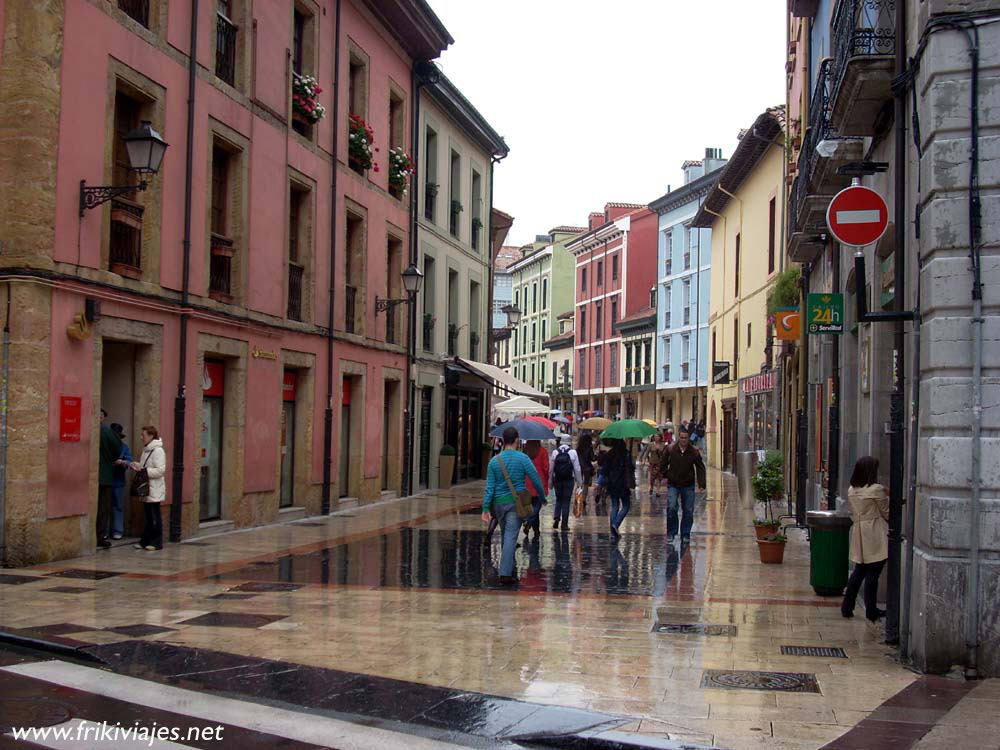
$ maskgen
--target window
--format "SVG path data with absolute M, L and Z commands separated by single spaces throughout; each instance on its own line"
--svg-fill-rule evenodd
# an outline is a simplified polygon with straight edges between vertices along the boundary
M 652 362 L 652 352 L 653 342 L 650 338 L 645 345 L 644 358 L 644 364 L 643 368 L 644 374 L 644 383 L 648 384 L 652 384 L 652 370 L 651 366 Z
M 624 385 L 628 386 L 632 385 L 633 374 L 632 371 L 632 362 L 633 348 L 632 344 L 625 344 L 625 378 Z
M 551 367 L 551 371 L 552 375 L 551 382 L 554 387 L 557 383 L 557 363 L 553 362 Z
M 690 357 L 690 334 L 683 334 L 681 340 L 682 346 L 681 379 L 685 381 L 689 379 Z
M 362 292 L 364 288 L 366 245 L 364 218 L 360 215 L 348 210 L 345 225 L 346 234 L 344 311 L 345 331 L 352 334 L 364 334 L 364 300 Z
M 522 329 L 522 349 L 521 354 L 524 355 L 527 353 L 528 335 L 528 327 L 526 323 Z
M 649 306 L 655 309 L 656 305 L 657 305 L 656 288 L 654 285 L 650 290 L 649 302 Z
M 547 339 L 547 320 L 543 318 L 541 322 L 541 342 L 545 342 Z
M 618 280 L 619 276 L 619 257 L 616 253 L 616 255 L 612 256 L 611 263 L 612 261 L 612 280 L 614 281 Z
M 118 0 L 117 4 L 119 9 L 121 10 L 134 20 L 148 28 L 149 26 L 149 20 L 150 0 Z
M 672 230 L 666 230 L 663 232 L 664 242 L 664 275 L 668 276 L 672 274 Z
M 538 313 L 538 286 L 537 282 L 533 282 L 532 287 L 532 313 Z
M 450 221 L 449 226 L 451 235 L 457 239 L 460 233 L 459 226 L 459 218 L 463 208 L 461 201 L 461 162 L 460 155 L 453 150 L 450 153 Z
M 691 282 L 690 278 L 686 278 L 683 282 L 682 292 L 683 292 L 682 302 L 683 308 L 683 325 L 690 325 L 691 321 Z
M 533 361 L 531 364 L 531 374 L 530 383 L 532 387 L 535 387 L 536 365 Z
M 597 278 L 596 282 L 598 288 L 603 286 L 603 271 L 604 269 L 603 260 L 599 260 L 597 264 Z
M 617 385 L 618 381 L 618 374 L 617 353 L 618 349 L 616 343 L 612 343 L 609 348 L 610 350 L 610 371 L 609 376 L 611 385 Z
M 580 308 L 580 319 L 578 329 L 580 342 L 586 342 L 587 338 L 587 329 L 586 308 Z
M 671 294 L 672 284 L 664 284 L 664 328 L 668 329 L 671 328 L 671 318 L 672 292 Z
M 599 338 L 603 339 L 605 336 L 603 326 L 603 301 L 598 300 L 596 304 L 595 327 L 595 338 Z
M 751 346 L 751 323 L 747 323 L 747 338 L 746 347 L 749 349 Z
M 531 340 L 531 352 L 534 353 L 536 352 L 537 338 L 537 323 L 532 321 L 531 328 L 532 333 Z
M 581 271 L 581 291 L 586 293 L 587 289 L 587 270 L 585 266 Z
M 717 359 L 717 343 L 716 330 L 714 326 L 712 330 L 711 355 L 712 360 L 713 364 Z
M 520 292 L 519 290 L 515 290 L 514 295 L 514 301 L 513 303 L 514 307 L 519 307 L 520 301 Z
M 294 320 L 302 320 L 303 285 L 305 269 L 305 260 L 308 254 L 309 224 L 309 191 L 302 189 L 293 183 L 290 188 L 289 197 L 289 233 L 287 318 Z
M 437 182 L 437 138 L 436 133 L 431 127 L 426 128 L 424 159 L 425 166 L 424 217 L 429 221 L 434 222 L 436 213 L 436 202 L 439 186 Z
M 598 386 L 603 384 L 602 371 L 602 363 L 603 347 L 595 347 L 595 385 Z
M 576 377 L 576 383 L 578 388 L 582 389 L 586 387 L 586 350 L 582 348 L 579 352 L 579 359 Z
M 769 203 L 768 240 L 768 274 L 774 273 L 775 268 L 775 231 L 776 209 L 776 199 L 772 197 Z
M 404 135 L 405 129 L 404 112 L 405 108 L 403 97 L 396 93 L 395 89 L 391 89 L 389 96 L 389 146 L 393 148 L 401 148 L 404 144 Z M 403 190 L 389 181 L 389 193 L 398 200 L 403 199 Z M 407 176 L 404 180 L 407 185 L 411 182 Z
M 738 371 L 737 367 L 739 355 L 739 319 L 734 317 L 734 322 L 733 361 L 732 366 L 734 379 L 738 377 Z
M 111 218 L 109 238 L 109 270 L 131 278 L 140 278 L 142 263 L 142 237 L 141 232 L 144 208 L 141 203 L 121 197 L 111 200 Z M 140 102 L 118 90 L 114 102 L 114 121 L 112 175 L 112 185 L 134 185 L 134 178 L 124 139 L 128 132 L 139 126 L 142 106 Z M 132 194 L 136 199 L 140 194 Z
M 479 239 L 483 228 L 482 215 L 482 197 L 481 176 L 477 171 L 473 170 L 472 175 L 472 213 L 470 239 L 470 243 L 473 249 L 479 249 Z
M 210 203 L 211 231 L 211 247 L 209 277 L 209 295 L 218 301 L 233 302 L 231 281 L 232 261 L 234 252 L 230 212 L 231 211 L 230 198 L 231 193 L 230 184 L 234 155 L 228 150 L 215 143 L 212 150 L 211 187 Z
M 293 33 L 292 56 L 292 68 L 294 73 L 300 76 L 304 74 L 303 62 L 304 54 L 304 43 L 306 20 L 306 16 L 296 7 L 293 12 Z
M 690 270 L 692 262 L 692 257 L 698 249 L 699 231 L 696 227 L 688 227 L 687 232 L 688 244 L 684 254 L 684 270 Z
M 349 113 L 357 115 L 363 119 L 367 119 L 367 67 L 365 59 L 358 53 L 352 50 L 349 57 L 348 74 L 348 99 Z
M 216 48 L 215 71 L 216 76 L 230 85 L 235 87 L 238 28 L 233 20 L 233 9 L 231 0 L 217 0 L 216 29 Z
M 542 310 L 548 309 L 548 302 L 547 298 L 548 286 L 548 278 L 542 280 Z
M 435 288 L 435 268 L 434 259 L 428 255 L 424 255 L 424 271 L 423 300 L 423 347 L 425 352 L 434 352 L 434 333 L 435 323 L 434 306 L 436 301 Z M 517 331 L 513 330 L 514 353 L 516 354 Z
M 613 326 L 618 320 L 618 298 L 617 296 L 611 299 L 611 325 Z
M 739 298 L 740 292 L 740 281 L 741 241 L 741 234 L 737 233 L 735 240 L 734 288 L 734 295 Z

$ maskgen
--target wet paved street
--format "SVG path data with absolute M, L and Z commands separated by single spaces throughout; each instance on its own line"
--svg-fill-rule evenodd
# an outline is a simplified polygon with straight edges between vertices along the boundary
M 692 543 L 682 548 L 665 543 L 664 499 L 641 493 L 616 545 L 609 535 L 606 517 L 591 511 L 566 533 L 551 531 L 551 505 L 543 512 L 541 536 L 518 549 L 519 586 L 502 588 L 497 582 L 499 535 L 486 547 L 478 509 L 481 484 L 466 485 L 444 493 L 350 510 L 330 517 L 195 540 L 154 554 L 122 547 L 99 555 L 0 574 L 0 628 L 78 645 L 120 673 L 177 686 L 330 712 L 489 738 L 605 729 L 722 748 L 801 748 L 838 747 L 883 747 L 878 732 L 908 735 L 904 747 L 931 741 L 940 728 L 879 707 L 902 692 L 925 690 L 920 678 L 894 662 L 879 633 L 861 619 L 843 620 L 838 601 L 815 596 L 808 584 L 808 547 L 794 532 L 782 566 L 760 565 L 750 523 L 753 510 L 739 506 L 732 477 L 710 471 L 708 499 L 700 502 Z M 1000 710 L 996 685 L 981 685 L 974 693 L 949 690 L 934 719 L 959 711 L 969 699 Z M 786 646 L 842 649 L 799 656 Z

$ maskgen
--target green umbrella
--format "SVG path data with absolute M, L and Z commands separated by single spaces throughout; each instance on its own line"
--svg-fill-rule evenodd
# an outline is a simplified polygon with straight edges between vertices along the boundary
M 642 420 L 634 419 L 615 421 L 601 433 L 601 438 L 613 438 L 617 439 L 640 438 L 656 434 L 657 429 Z

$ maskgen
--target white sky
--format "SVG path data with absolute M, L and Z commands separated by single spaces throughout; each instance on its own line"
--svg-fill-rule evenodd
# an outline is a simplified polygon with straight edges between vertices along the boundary
M 507 244 L 524 244 L 558 224 L 585 225 L 588 213 L 611 201 L 647 203 L 682 184 L 681 162 L 703 158 L 705 147 L 720 147 L 727 159 L 735 148 L 739 129 L 748 127 L 765 108 L 784 103 L 785 0 L 502 0 L 428 0 L 456 41 L 436 62 L 506 141 L 512 152 L 496 169 L 494 206 L 515 217 Z

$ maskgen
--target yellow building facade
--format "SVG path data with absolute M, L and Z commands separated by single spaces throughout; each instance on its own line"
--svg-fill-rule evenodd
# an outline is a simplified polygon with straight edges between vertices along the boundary
M 706 428 L 708 463 L 731 471 L 737 451 L 777 448 L 777 422 L 780 373 L 772 369 L 772 327 L 768 321 L 767 295 L 783 265 L 783 193 L 784 107 L 765 110 L 743 135 L 734 154 L 693 221 L 692 226 L 712 229 L 709 332 L 711 375 L 707 391 L 708 417 Z

